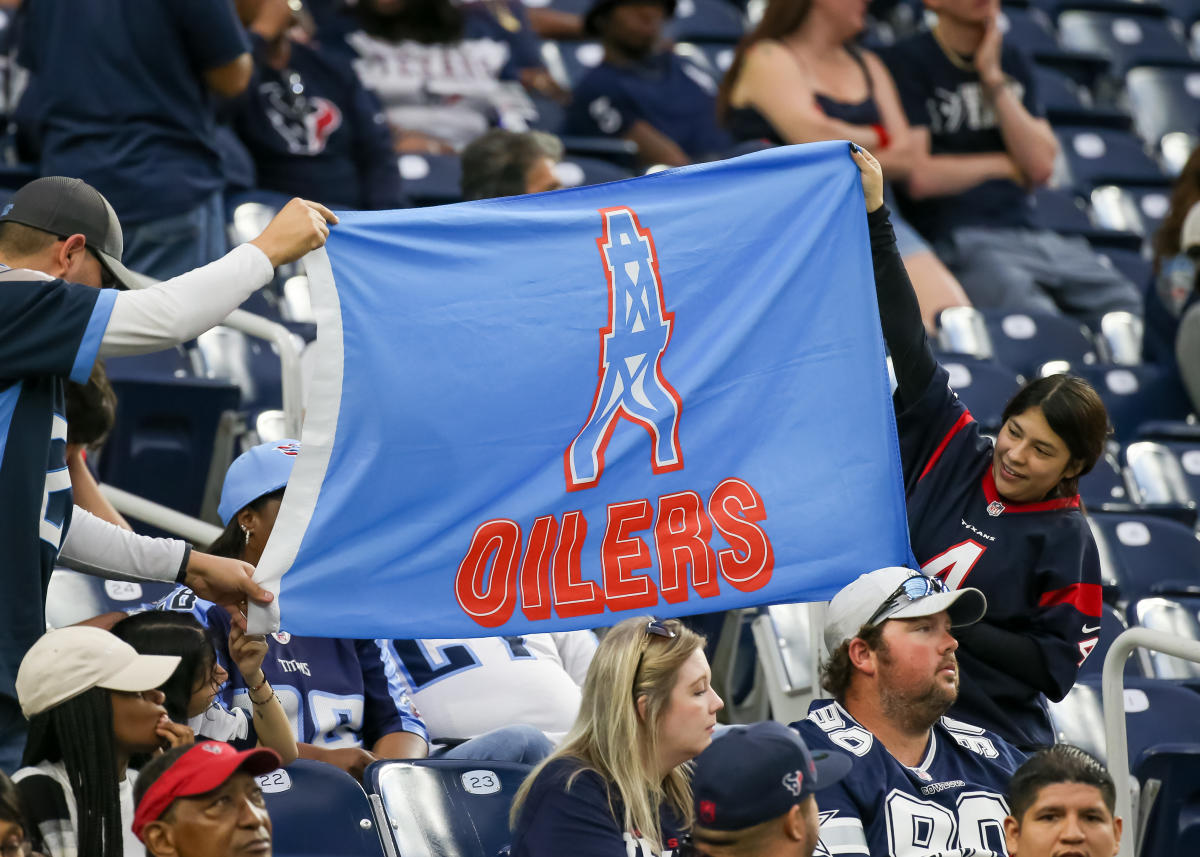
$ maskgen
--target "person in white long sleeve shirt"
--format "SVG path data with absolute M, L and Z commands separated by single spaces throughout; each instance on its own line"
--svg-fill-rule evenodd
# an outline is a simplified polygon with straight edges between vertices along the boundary
M 22 656 L 45 630 L 43 599 L 54 563 L 104 576 L 187 582 L 203 598 L 234 605 L 248 598 L 265 604 L 272 596 L 249 579 L 254 569 L 245 563 L 195 552 L 183 541 L 137 536 L 74 507 L 65 457 L 66 431 L 64 386 L 67 379 L 86 380 L 97 357 L 144 353 L 172 347 L 214 326 L 273 277 L 273 269 L 323 245 L 334 215 L 322 206 L 296 198 L 287 204 L 257 238 L 210 264 L 146 289 L 123 291 L 105 286 L 137 287 L 137 278 L 121 265 L 122 233 L 114 210 L 98 191 L 78 179 L 47 177 L 26 184 L 0 213 L 0 546 L 0 769 L 12 770 L 18 760 L 25 730 L 12 685 Z

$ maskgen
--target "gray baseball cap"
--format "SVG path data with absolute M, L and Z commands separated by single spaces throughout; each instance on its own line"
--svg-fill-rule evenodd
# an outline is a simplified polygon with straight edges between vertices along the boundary
M 948 611 L 952 626 L 959 627 L 972 624 L 982 618 L 986 610 L 986 598 L 980 590 L 973 588 L 950 590 L 937 578 L 927 577 L 920 572 L 901 567 L 888 567 L 861 575 L 837 593 L 829 604 L 824 632 L 825 643 L 829 652 L 835 651 L 842 643 L 855 637 L 864 625 L 878 625 L 889 619 L 916 618 Z
M 86 243 L 121 288 L 138 288 L 138 277 L 124 267 L 120 261 L 123 251 L 123 233 L 115 211 L 99 191 L 80 179 L 51 175 L 31 181 L 18 190 L 0 212 L 0 222 L 15 222 L 65 238 L 75 234 L 85 235 Z

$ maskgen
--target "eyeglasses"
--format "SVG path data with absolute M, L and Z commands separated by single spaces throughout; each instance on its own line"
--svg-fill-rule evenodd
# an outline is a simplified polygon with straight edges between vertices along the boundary
M 899 602 L 902 597 L 911 603 L 933 594 L 948 592 L 947 588 L 941 580 L 935 577 L 930 577 L 916 571 L 912 576 L 903 581 L 899 587 L 887 598 L 865 623 L 866 626 L 873 626 L 879 618 Z
M 677 633 L 666 625 L 663 620 L 651 619 L 645 627 L 641 653 L 640 653 L 634 675 L 635 680 L 641 669 L 645 653 L 651 637 L 655 636 L 667 639 L 672 639 L 676 637 Z

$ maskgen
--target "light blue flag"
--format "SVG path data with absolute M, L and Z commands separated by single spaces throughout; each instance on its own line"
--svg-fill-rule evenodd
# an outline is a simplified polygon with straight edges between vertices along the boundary
M 343 214 L 324 249 L 307 260 L 319 335 L 299 459 L 257 576 L 278 594 L 278 615 L 252 615 L 256 630 L 278 620 L 291 633 L 362 638 L 465 637 L 604 626 L 636 613 L 676 616 L 782 601 L 824 600 L 862 571 L 909 561 L 905 505 L 859 174 L 843 142 L 790 147 L 601 186 L 424 209 Z

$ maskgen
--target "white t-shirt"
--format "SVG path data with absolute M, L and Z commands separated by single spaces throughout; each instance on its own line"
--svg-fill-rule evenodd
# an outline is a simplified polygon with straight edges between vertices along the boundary
M 391 643 L 401 670 L 401 679 L 432 738 L 472 738 L 497 728 L 520 724 L 535 726 L 557 742 L 573 724 L 579 710 L 581 688 L 598 642 L 591 630 L 562 633 L 543 633 L 514 637 L 408 640 Z
M 12 777 L 25 805 L 26 812 L 37 829 L 43 843 L 43 852 L 49 857 L 90 857 L 90 855 L 79 855 L 76 834 L 78 812 L 74 794 L 63 762 L 44 762 L 20 769 Z M 131 831 L 135 810 L 133 790 L 137 772 L 128 768 L 125 779 L 119 784 L 119 794 L 124 857 L 145 857 L 145 847 Z M 34 779 L 46 776 L 60 788 L 62 799 L 61 804 L 56 800 L 49 799 L 48 789 L 39 788 Z M 65 805 L 67 817 L 62 818 L 61 805 Z

